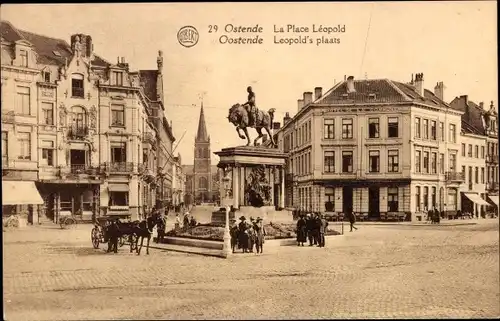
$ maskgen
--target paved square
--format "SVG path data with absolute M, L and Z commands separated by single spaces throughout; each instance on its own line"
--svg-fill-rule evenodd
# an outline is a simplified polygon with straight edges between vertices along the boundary
M 348 318 L 459 317 L 500 317 L 499 299 L 499 225 L 497 220 L 484 220 L 473 226 L 375 226 L 361 225 L 358 231 L 341 236 L 328 238 L 326 248 L 285 246 L 264 248 L 264 255 L 248 255 L 238 254 L 228 260 L 151 249 L 150 256 L 131 254 L 123 247 L 117 255 L 104 253 L 103 249 L 94 250 L 90 244 L 90 225 L 82 225 L 73 230 L 61 230 L 54 227 L 33 227 L 23 231 L 4 232 L 4 293 L 5 315 L 7 320 L 147 319 L 211 318 L 242 319 Z

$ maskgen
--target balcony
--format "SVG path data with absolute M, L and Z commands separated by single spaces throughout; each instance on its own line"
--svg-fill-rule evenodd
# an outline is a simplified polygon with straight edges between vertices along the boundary
M 80 174 L 97 175 L 97 168 L 95 167 L 84 164 L 72 164 L 69 166 L 70 170 L 69 172 L 72 174 Z
M 448 183 L 449 182 L 461 183 L 465 181 L 464 176 L 465 175 L 461 172 L 446 172 L 445 175 L 445 179 Z
M 498 192 L 499 190 L 499 183 L 497 182 L 488 182 L 486 185 L 486 190 L 491 193 L 494 192 Z
M 80 98 L 84 98 L 84 88 L 82 87 L 72 87 L 71 96 L 73 97 Z
M 154 181 L 156 177 L 156 173 L 151 168 L 146 165 L 148 164 L 138 164 L 138 171 L 139 173 L 146 182 L 150 183 Z
M 72 125 L 69 129 L 68 134 L 68 138 L 71 139 L 81 139 L 85 138 L 88 134 L 89 133 L 88 126 L 84 125 Z
M 142 142 L 149 143 L 152 145 L 155 145 L 155 139 L 154 135 L 150 132 L 145 132 L 147 133 L 143 133 Z
M 486 156 L 486 162 L 496 164 L 498 163 L 498 155 L 493 155 L 489 154 L 487 155 Z
M 130 173 L 134 171 L 134 163 L 128 162 L 105 162 L 103 168 L 104 166 L 104 171 L 112 173 Z

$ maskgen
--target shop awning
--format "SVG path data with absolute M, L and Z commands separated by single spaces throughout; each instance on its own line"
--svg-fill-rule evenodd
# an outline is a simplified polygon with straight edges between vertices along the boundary
M 483 199 L 476 193 L 464 193 L 465 196 L 470 200 L 478 205 L 491 205 L 488 203 Z
M 492 201 L 491 202 L 498 207 L 499 205 L 499 196 L 497 195 L 492 195 L 490 196 L 489 194 L 488 198 Z
M 112 192 L 127 192 L 129 191 L 129 187 L 128 184 L 109 184 L 108 186 L 108 190 Z
M 2 205 L 30 205 L 28 204 L 36 205 L 44 203 L 42 198 L 40 194 L 33 181 L 2 181 Z

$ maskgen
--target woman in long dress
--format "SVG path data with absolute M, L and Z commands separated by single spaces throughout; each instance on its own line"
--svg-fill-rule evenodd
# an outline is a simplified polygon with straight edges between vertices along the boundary
M 303 215 L 302 214 L 297 222 L 297 231 L 296 229 L 297 237 L 297 242 L 298 246 L 304 246 L 304 242 L 307 242 L 307 233 L 306 222 Z

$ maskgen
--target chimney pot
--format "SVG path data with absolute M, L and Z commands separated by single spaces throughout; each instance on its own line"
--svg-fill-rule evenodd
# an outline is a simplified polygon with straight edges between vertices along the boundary
M 315 91 L 315 99 L 313 100 L 317 100 L 322 97 L 322 87 L 316 87 L 314 91 Z
M 120 57 L 118 55 L 117 60 L 117 64 L 121 63 L 120 62 Z
M 423 73 L 417 73 L 415 76 L 415 89 L 417 93 L 421 96 L 425 95 L 424 94 L 424 85 L 423 80 L 424 82 Z
M 352 93 L 356 92 L 354 84 L 354 78 L 353 76 L 349 76 L 347 79 L 347 93 Z
M 304 100 L 303 102 L 304 106 L 304 107 L 308 105 L 313 102 L 312 101 L 313 93 L 311 92 L 304 92 L 303 96 Z
M 480 102 L 479 105 L 481 109 L 484 109 L 484 102 Z
M 304 100 L 302 99 L 298 99 L 297 101 L 298 111 L 299 111 L 303 108 L 305 104 L 304 105 Z

